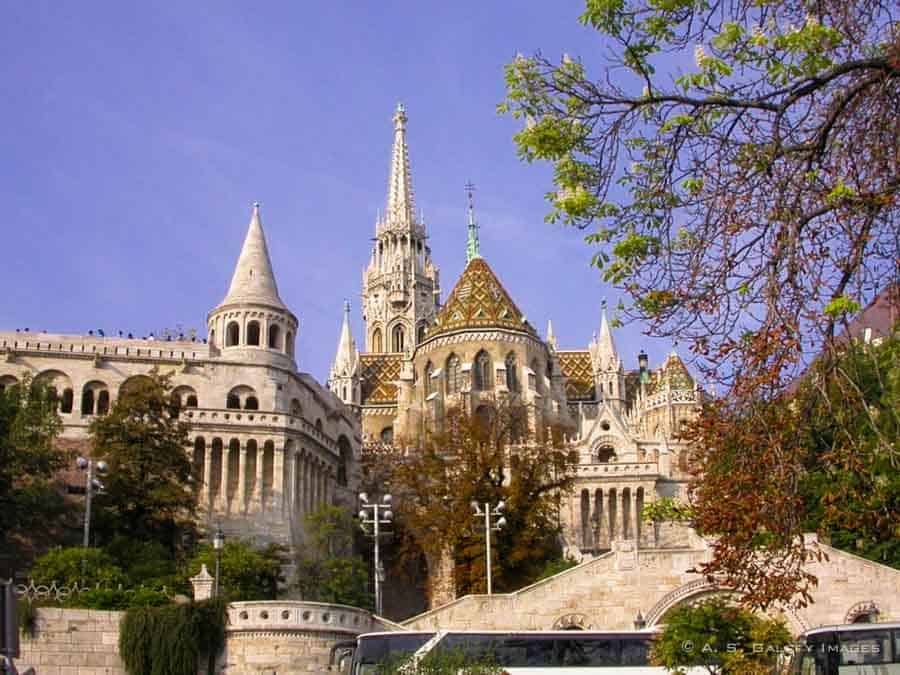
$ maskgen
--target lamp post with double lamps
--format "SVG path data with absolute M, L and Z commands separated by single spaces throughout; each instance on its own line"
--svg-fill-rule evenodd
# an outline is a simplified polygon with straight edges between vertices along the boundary
M 505 507 L 505 502 L 501 500 L 497 503 L 496 507 L 491 507 L 490 503 L 486 502 L 482 505 L 476 501 L 471 501 L 471 506 L 474 512 L 475 517 L 484 518 L 485 535 L 486 543 L 486 569 L 487 595 L 492 595 L 491 545 L 491 531 L 498 531 L 505 526 L 507 521 L 503 515 Z M 492 525 L 491 517 L 498 518 Z
M 95 471 L 97 475 L 105 475 L 108 470 L 108 466 L 106 462 L 101 460 L 95 463 L 94 460 L 79 456 L 76 461 L 77 467 L 86 473 L 85 488 L 85 510 L 83 536 L 83 547 L 86 548 L 90 546 L 90 531 L 92 508 L 92 502 L 93 492 L 101 490 L 105 487 L 95 476 Z
M 215 568 L 214 591 L 213 597 L 218 598 L 219 594 L 220 580 L 220 567 L 222 551 L 224 547 L 225 539 L 225 534 L 220 525 L 219 524 L 213 537 L 213 547 L 216 557 Z
M 391 508 L 392 495 L 388 494 L 383 495 L 380 503 L 376 500 L 370 503 L 366 493 L 360 493 L 359 497 L 361 504 L 359 515 L 361 527 L 365 533 L 374 539 L 374 579 L 376 614 L 380 616 L 383 610 L 382 593 L 382 584 L 384 580 L 384 570 L 380 558 L 380 549 L 379 542 L 381 533 L 380 526 L 391 524 L 393 515 Z M 371 532 L 367 526 L 372 526 Z

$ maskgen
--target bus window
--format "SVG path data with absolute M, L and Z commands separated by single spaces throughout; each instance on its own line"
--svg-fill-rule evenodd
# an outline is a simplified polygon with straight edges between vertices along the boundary
M 621 665 L 626 666 L 637 666 L 641 667 L 649 665 L 650 642 L 641 640 L 623 640 L 622 645 Z
M 852 632 L 842 632 L 839 637 L 840 641 L 840 663 L 839 674 L 861 672 L 853 666 L 887 663 L 890 659 L 890 637 L 887 631 L 856 631 Z
M 619 640 L 613 639 L 562 639 L 557 641 L 557 652 L 558 664 L 562 666 L 602 667 L 615 666 L 619 665 Z

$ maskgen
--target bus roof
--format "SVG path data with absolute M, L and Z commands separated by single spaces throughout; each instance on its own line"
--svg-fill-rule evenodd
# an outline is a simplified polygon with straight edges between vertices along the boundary
M 900 622 L 881 622 L 879 623 L 861 623 L 838 625 L 823 626 L 808 630 L 802 635 L 807 636 L 826 633 L 854 631 L 867 631 L 891 629 L 900 629 Z
M 433 630 L 372 632 L 361 634 L 357 638 L 401 636 L 446 634 L 501 635 L 530 636 L 534 637 L 547 636 L 555 636 L 573 638 L 580 636 L 644 636 L 653 637 L 659 632 L 655 629 L 629 630 L 494 630 L 459 629 L 437 629 Z

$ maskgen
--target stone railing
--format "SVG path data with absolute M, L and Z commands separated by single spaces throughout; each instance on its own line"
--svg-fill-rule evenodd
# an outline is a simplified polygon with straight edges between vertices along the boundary
M 45 352 L 54 355 L 71 355 L 95 357 L 128 357 L 146 359 L 159 359 L 179 361 L 205 359 L 209 357 L 208 346 L 203 342 L 124 339 L 115 337 L 101 338 L 90 336 L 82 338 L 71 336 L 46 335 L 37 333 L 13 334 L 0 335 L 0 350 L 10 353 Z
M 320 431 L 312 424 L 302 418 L 286 413 L 277 413 L 262 411 L 241 409 L 189 408 L 182 410 L 181 419 L 194 424 L 226 424 L 230 426 L 239 425 L 250 427 L 268 426 L 279 429 L 292 427 L 302 431 L 333 451 L 337 453 L 337 443 Z
M 659 472 L 658 465 L 654 462 L 623 462 L 619 463 L 601 463 L 595 464 L 579 465 L 576 472 L 578 476 L 595 476 L 647 474 L 654 474 Z
M 248 601 L 228 604 L 228 618 L 227 633 L 254 631 L 309 631 L 335 633 L 346 633 L 352 635 L 379 630 L 383 630 L 383 624 L 368 611 L 345 605 L 300 601 Z
M 644 399 L 643 408 L 647 410 L 660 406 L 672 403 L 688 404 L 701 402 L 697 390 L 664 390 L 648 396 Z

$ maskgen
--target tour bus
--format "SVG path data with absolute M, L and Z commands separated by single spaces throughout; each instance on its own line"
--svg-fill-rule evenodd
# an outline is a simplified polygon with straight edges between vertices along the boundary
M 900 622 L 862 623 L 812 629 L 802 635 L 796 648 L 793 661 L 795 675 L 900 675 Z
M 434 650 L 461 651 L 470 659 L 489 659 L 511 675 L 559 675 L 562 669 L 575 668 L 579 674 L 588 675 L 595 670 L 606 675 L 659 675 L 666 672 L 665 668 L 649 666 L 649 653 L 654 631 L 645 630 L 625 632 L 562 631 L 518 631 L 514 632 L 492 631 L 384 632 L 359 635 L 350 668 L 350 675 L 375 675 L 378 664 L 408 655 L 420 658 Z

